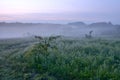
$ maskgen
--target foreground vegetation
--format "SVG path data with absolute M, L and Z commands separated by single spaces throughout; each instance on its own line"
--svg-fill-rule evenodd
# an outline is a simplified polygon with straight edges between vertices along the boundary
M 115 40 L 95 39 L 66 39 L 60 38 L 51 37 L 47 38 L 39 38 L 39 40 L 12 40 L 1 40 L 0 43 L 0 80 L 119 80 L 120 78 L 120 40 Z

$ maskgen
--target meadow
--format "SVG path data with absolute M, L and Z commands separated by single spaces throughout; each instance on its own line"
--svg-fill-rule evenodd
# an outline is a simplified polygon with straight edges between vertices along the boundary
M 57 37 L 40 37 L 36 39 L 32 38 L 18 39 L 1 39 L 0 42 L 0 80 L 120 80 L 120 39 L 104 39 L 100 38 L 90 39 L 67 38 Z

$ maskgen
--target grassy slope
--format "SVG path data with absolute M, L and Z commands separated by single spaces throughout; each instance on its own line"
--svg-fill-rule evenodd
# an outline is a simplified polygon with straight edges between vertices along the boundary
M 74 40 L 68 39 L 63 39 L 51 41 L 47 41 L 49 40 L 45 39 L 48 43 L 42 42 L 32 45 L 34 44 L 31 44 L 37 41 L 26 39 L 28 40 L 1 40 L 0 43 L 0 76 L 1 80 L 111 80 L 119 80 L 120 78 L 120 40 L 103 40 L 97 39 L 91 40 L 87 40 L 79 39 L 81 40 L 73 39 Z

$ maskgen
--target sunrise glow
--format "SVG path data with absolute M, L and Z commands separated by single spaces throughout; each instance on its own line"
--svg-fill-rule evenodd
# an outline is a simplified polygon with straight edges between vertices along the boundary
M 20 21 L 25 19 L 26 20 L 32 19 L 33 20 L 78 20 L 83 21 L 81 20 L 88 21 L 92 21 L 90 20 L 97 21 L 111 21 L 115 23 L 119 23 L 120 15 L 119 17 L 120 11 L 120 6 L 119 8 L 120 2 L 120 1 L 116 0 L 112 1 L 114 0 L 0 0 L 0 21 L 4 21 L 8 20 L 13 21 Z M 37 13 L 37 18 L 36 16 Z

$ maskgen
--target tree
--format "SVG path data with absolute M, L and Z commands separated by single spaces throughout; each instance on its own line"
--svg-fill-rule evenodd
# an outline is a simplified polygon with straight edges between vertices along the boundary
M 92 36 L 93 31 L 91 31 L 93 30 L 89 31 L 89 34 L 85 34 L 85 37 L 89 39 L 93 37 Z

